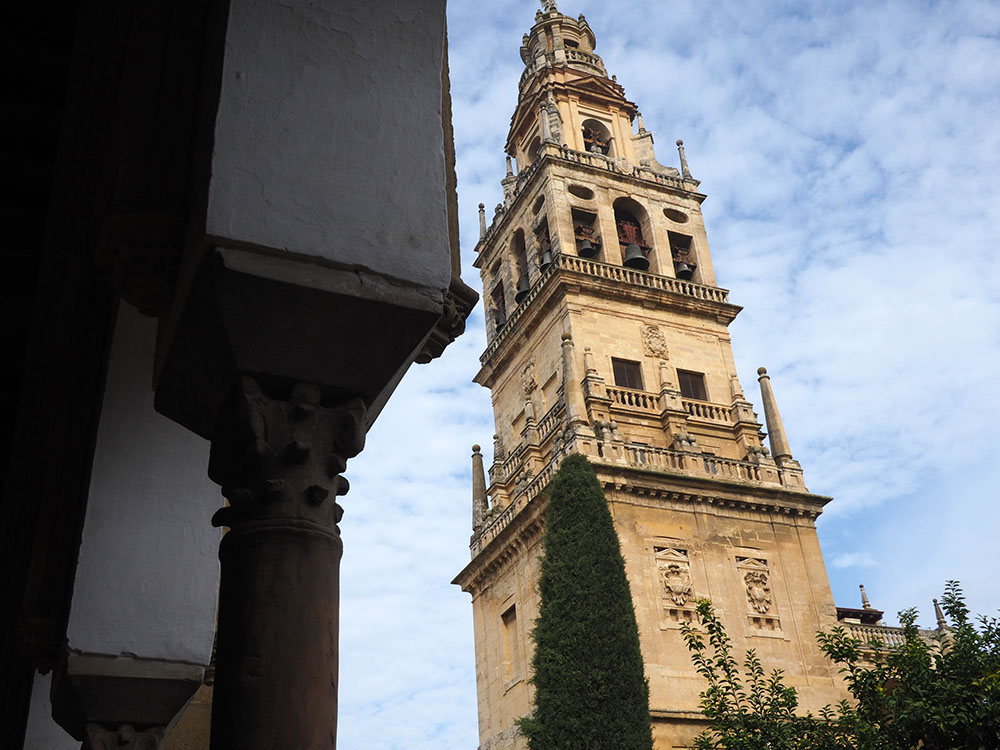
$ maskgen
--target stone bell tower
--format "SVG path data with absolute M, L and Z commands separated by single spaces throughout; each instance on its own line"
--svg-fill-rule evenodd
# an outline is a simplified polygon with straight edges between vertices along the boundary
M 679 628 L 695 619 L 695 601 L 711 598 L 739 652 L 754 647 L 766 665 L 783 669 L 805 709 L 814 710 L 844 695 L 834 670 L 816 646 L 815 632 L 836 625 L 836 612 L 814 524 L 829 498 L 809 493 L 789 448 L 766 369 L 757 370 L 771 450 L 762 444 L 765 433 L 738 379 L 727 326 L 741 310 L 716 282 L 700 206 L 704 200 L 678 140 L 679 169 L 657 162 L 653 137 L 635 106 L 595 52 L 595 36 L 584 17 L 568 18 L 546 1 L 520 50 L 525 66 L 508 138 L 504 198 L 488 224 L 481 204 L 481 237 L 476 249 L 487 314 L 487 345 L 475 381 L 491 390 L 495 417 L 494 458 L 487 477 L 479 447 L 474 446 L 472 560 L 455 580 L 473 599 L 481 750 L 526 747 L 513 722 L 531 711 L 530 667 L 547 484 L 564 456 L 579 451 L 595 465 L 617 527 L 637 615 L 657 750 L 686 746 L 703 725 L 698 703 L 705 682 L 694 670 Z

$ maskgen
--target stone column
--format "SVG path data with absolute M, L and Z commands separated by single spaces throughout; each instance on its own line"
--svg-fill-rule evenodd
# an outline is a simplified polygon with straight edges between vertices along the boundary
M 336 744 L 338 661 L 339 567 L 343 548 L 337 524 L 344 512 L 334 498 L 347 492 L 348 483 L 341 475 L 348 460 L 363 448 L 365 408 L 360 398 L 328 405 L 316 385 L 300 384 L 276 390 L 243 375 L 213 445 L 208 475 L 221 486 L 229 504 L 217 512 L 212 523 L 229 528 L 220 545 L 221 575 L 216 678 L 212 718 L 211 750 L 263 750 L 277 747 L 334 748 Z

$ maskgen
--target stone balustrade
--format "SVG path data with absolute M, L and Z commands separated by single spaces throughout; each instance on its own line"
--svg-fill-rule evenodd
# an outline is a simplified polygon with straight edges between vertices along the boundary
M 730 407 L 703 401 L 682 399 L 681 403 L 690 416 L 715 421 L 730 423 L 732 420 L 730 411 Z
M 637 444 L 625 444 L 625 459 L 632 466 L 684 473 L 696 476 L 708 475 L 713 477 L 748 482 L 760 482 L 762 478 L 760 469 L 755 463 L 703 454 L 698 454 Z
M 511 312 L 505 324 L 497 331 L 480 359 L 485 364 L 499 347 L 550 278 L 560 269 L 641 287 L 667 292 L 710 302 L 729 304 L 728 289 L 706 286 L 674 278 L 639 271 L 627 267 L 607 264 L 571 255 L 555 253 L 551 262 L 536 280 L 525 298 Z
M 537 427 L 540 440 L 544 441 L 563 421 L 565 410 L 565 402 L 560 398 L 549 410 L 538 423 Z
M 906 643 L 902 627 L 896 627 L 877 625 L 866 625 L 849 623 L 847 627 L 849 634 L 853 637 L 867 644 L 874 645 L 879 642 L 886 648 L 898 648 Z
M 606 386 L 605 391 L 614 404 L 642 411 L 659 413 L 658 395 L 644 391 L 614 386 Z

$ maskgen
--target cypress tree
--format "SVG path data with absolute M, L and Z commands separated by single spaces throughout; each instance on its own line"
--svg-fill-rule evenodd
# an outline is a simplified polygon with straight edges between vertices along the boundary
M 518 722 L 532 750 L 652 750 L 652 742 L 648 700 L 648 686 L 644 673 L 635 615 L 618 539 L 603 491 L 588 460 L 579 454 L 566 458 L 550 485 L 540 584 L 540 611 L 534 630 L 533 683 L 536 691 L 533 715 Z

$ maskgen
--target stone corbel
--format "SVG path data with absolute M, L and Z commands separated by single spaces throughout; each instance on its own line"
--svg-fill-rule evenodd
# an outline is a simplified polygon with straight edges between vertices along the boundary
M 479 299 L 478 293 L 454 276 L 445 295 L 442 313 L 415 360 L 418 364 L 425 364 L 440 356 L 446 347 L 465 331 L 466 321 Z

